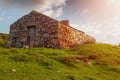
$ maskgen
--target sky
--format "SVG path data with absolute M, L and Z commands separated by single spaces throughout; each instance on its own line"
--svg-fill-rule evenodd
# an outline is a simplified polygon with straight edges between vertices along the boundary
M 0 0 L 0 32 L 3 33 L 9 33 L 9 29 L 11 24 L 26 14 L 33 10 L 37 10 L 39 12 L 47 15 L 56 19 L 60 21 L 63 20 L 70 20 L 70 25 L 75 28 L 85 32 L 85 33 L 90 35 L 94 37 L 98 41 L 96 42 L 102 43 L 119 44 L 120 42 L 120 0 Z

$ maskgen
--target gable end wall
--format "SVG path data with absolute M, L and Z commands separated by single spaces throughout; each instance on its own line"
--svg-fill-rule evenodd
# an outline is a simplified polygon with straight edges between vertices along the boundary
M 58 21 L 48 17 L 47 16 L 36 13 L 31 13 L 29 14 L 24 16 L 10 26 L 10 32 L 7 46 L 10 47 L 22 47 L 26 45 L 27 45 L 27 27 L 30 26 L 34 26 L 36 27 L 35 38 L 34 45 L 31 44 L 31 47 L 55 47 L 55 48 L 59 45 L 58 40 Z

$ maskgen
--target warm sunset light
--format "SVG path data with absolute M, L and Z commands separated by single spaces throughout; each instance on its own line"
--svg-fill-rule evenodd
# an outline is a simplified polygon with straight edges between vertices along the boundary
M 120 33 L 120 12 L 120 1 L 118 0 L 19 0 L 21 1 L 15 0 L 0 0 L 0 11 L 1 9 L 0 16 L 0 20 L 1 24 L 0 25 L 1 27 L 0 32 L 8 33 L 9 31 L 9 25 L 13 22 L 15 21 L 23 15 L 33 10 L 33 9 L 43 13 L 59 20 L 69 19 L 71 23 L 72 26 L 80 30 L 84 31 L 97 39 L 97 42 L 108 43 L 115 44 L 119 44 L 120 42 L 120 37 L 119 39 Z
M 75 26 L 79 26 L 77 28 L 83 29 L 85 31 L 90 34 L 95 36 L 98 42 L 103 42 L 117 44 L 120 42 L 120 37 L 119 39 L 120 33 L 120 5 L 120 1 L 118 0 L 80 0 L 77 2 L 74 3 L 78 5 L 74 5 L 74 9 L 78 10 L 75 12 L 77 12 L 77 16 L 82 15 L 82 17 L 78 17 L 82 19 L 80 20 L 83 21 L 84 19 L 85 24 L 81 25 L 81 24 Z M 74 23 L 73 27 L 75 25 Z M 84 27 L 81 27 L 82 26 Z
M 0 80 L 120 80 L 120 0 L 0 0 Z

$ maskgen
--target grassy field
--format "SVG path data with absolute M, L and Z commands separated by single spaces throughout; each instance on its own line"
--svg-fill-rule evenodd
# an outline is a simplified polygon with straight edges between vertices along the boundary
M 8 36 L 7 34 L 0 33 L 0 46 L 4 47 L 6 43 Z
M 19 48 L 3 48 L 4 45 L 3 44 L 0 48 L 0 80 L 120 80 L 120 47 L 107 44 L 87 44 L 89 45 L 80 46 L 75 48 L 65 49 L 58 49 L 38 48 L 33 48 L 29 49 Z

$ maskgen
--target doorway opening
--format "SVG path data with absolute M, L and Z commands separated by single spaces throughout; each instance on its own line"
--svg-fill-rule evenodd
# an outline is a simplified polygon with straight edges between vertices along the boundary
M 28 26 L 27 29 L 27 45 L 30 47 L 34 47 L 35 35 L 36 30 L 36 26 Z

